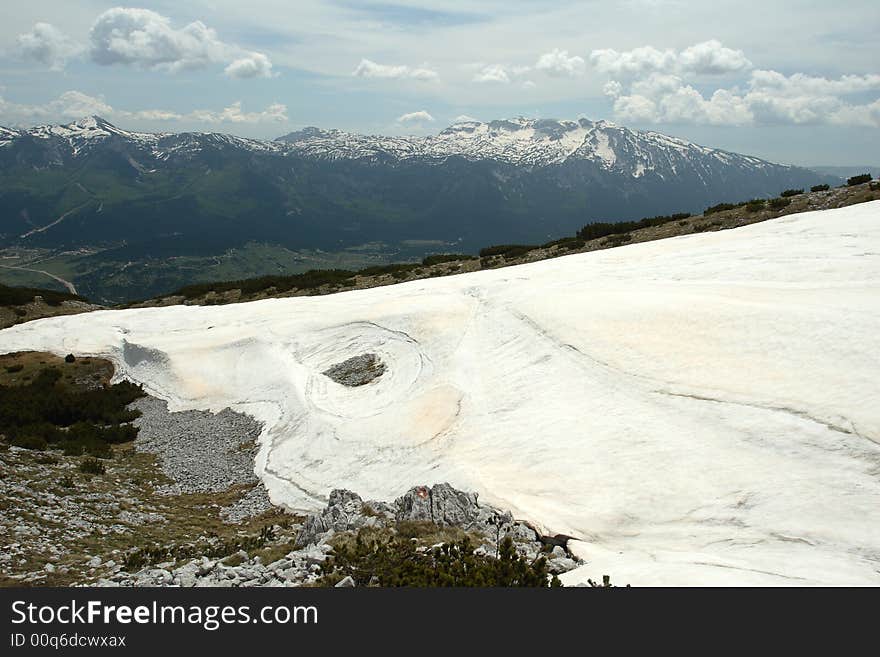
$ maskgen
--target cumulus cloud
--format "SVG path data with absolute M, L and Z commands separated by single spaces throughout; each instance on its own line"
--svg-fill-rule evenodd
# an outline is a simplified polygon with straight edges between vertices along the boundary
M 585 61 L 582 57 L 574 55 L 570 56 L 567 50 L 561 50 L 557 48 L 540 56 L 535 66 L 536 69 L 552 76 L 563 77 L 567 76 L 571 77 L 579 75 L 583 73 L 585 68 Z
M 589 58 L 592 65 L 600 72 L 616 76 L 631 76 L 644 75 L 660 71 L 668 71 L 674 69 L 676 62 L 676 53 L 672 50 L 661 51 L 650 46 L 645 46 L 628 51 L 620 52 L 613 49 L 601 49 L 592 51 Z
M 93 62 L 103 65 L 132 65 L 147 69 L 164 70 L 172 72 L 200 68 L 213 64 L 227 63 L 226 74 L 232 77 L 245 78 L 271 75 L 271 63 L 265 54 L 244 51 L 239 47 L 222 41 L 215 31 L 200 21 L 195 21 L 176 29 L 167 17 L 147 9 L 115 7 L 98 16 L 90 31 L 90 55 Z
M 257 77 L 268 78 L 273 77 L 272 68 L 272 63 L 266 55 L 256 52 L 251 52 L 244 56 L 235 60 L 225 68 L 225 73 L 228 77 L 240 79 L 257 78 Z
M 633 83 L 626 92 L 619 81 L 611 81 L 606 86 L 606 95 L 613 99 L 615 116 L 623 121 L 665 123 L 692 123 L 714 125 L 798 124 L 818 124 L 855 125 L 880 127 L 880 99 L 867 103 L 853 103 L 845 99 L 846 95 L 880 89 L 880 75 L 849 76 L 833 79 L 797 74 L 789 76 L 773 71 L 752 71 L 747 89 L 717 89 L 707 97 L 675 75 L 655 73 Z
M 458 116 L 453 119 L 453 124 L 460 123 L 479 122 L 479 120 L 469 115 L 463 114 Z
M 18 52 L 23 58 L 41 63 L 56 71 L 63 69 L 68 61 L 82 52 L 84 48 L 51 24 L 41 22 L 35 24 L 31 31 L 17 36 L 17 46 Z
M 251 123 L 284 122 L 288 121 L 287 107 L 280 103 L 273 103 L 263 110 L 258 112 L 244 112 L 240 100 L 218 112 L 206 110 L 196 110 L 186 117 L 209 123 Z
M 728 48 L 716 40 L 709 40 L 689 47 L 680 52 L 673 49 L 660 50 L 651 46 L 645 46 L 622 52 L 612 49 L 593 50 L 590 55 L 590 62 L 598 71 L 615 76 L 644 76 L 653 73 L 712 75 L 720 75 L 748 70 L 752 65 L 742 51 Z
M 678 63 L 682 70 L 705 75 L 719 75 L 751 69 L 752 64 L 741 50 L 735 50 L 724 47 L 718 40 L 710 40 L 690 47 L 681 52 L 678 57 Z
M 279 103 L 272 104 L 261 111 L 246 112 L 242 108 L 242 104 L 238 102 L 220 110 L 199 109 L 184 113 L 160 109 L 149 109 L 132 111 L 113 108 L 103 97 L 92 96 L 73 90 L 62 93 L 59 97 L 41 105 L 25 105 L 12 102 L 0 97 L 0 112 L 17 124 L 32 124 L 36 122 L 48 122 L 74 120 L 91 115 L 98 115 L 111 120 L 162 121 L 194 121 L 210 124 L 287 122 L 287 107 Z
M 434 122 L 435 120 L 433 116 L 428 112 L 423 110 L 413 112 L 404 114 L 397 118 L 397 122 L 403 124 L 414 124 L 428 122 Z
M 420 81 L 427 81 L 436 79 L 438 76 L 437 72 L 424 66 L 415 68 L 403 65 L 383 65 L 365 58 L 363 58 L 351 75 L 358 77 L 384 79 L 412 79 Z
M 485 65 L 473 77 L 473 82 L 486 83 L 499 83 L 508 84 L 511 80 L 511 76 L 505 67 L 498 65 Z

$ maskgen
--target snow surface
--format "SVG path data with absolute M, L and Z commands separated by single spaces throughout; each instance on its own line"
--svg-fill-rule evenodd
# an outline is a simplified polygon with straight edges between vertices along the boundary
M 237 305 L 104 311 L 32 322 L 0 332 L 0 352 L 34 349 L 108 356 L 123 373 L 170 403 L 172 410 L 235 408 L 265 421 L 256 468 L 276 502 L 298 509 L 317 509 L 335 486 L 353 489 L 367 498 L 392 499 L 414 484 L 448 481 L 545 528 L 579 538 L 571 546 L 588 564 L 563 576 L 567 585 L 609 573 L 616 584 L 880 584 L 880 201 L 840 209 L 794 215 L 734 230 L 693 235 L 489 271 L 325 296 L 269 300 Z M 370 385 L 347 389 L 320 374 L 331 365 L 366 352 L 379 354 L 389 369 Z

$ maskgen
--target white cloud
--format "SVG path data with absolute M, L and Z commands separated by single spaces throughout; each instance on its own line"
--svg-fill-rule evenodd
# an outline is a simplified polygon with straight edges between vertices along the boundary
M 742 51 L 728 48 L 716 40 L 709 40 L 691 46 L 680 52 L 670 49 L 660 50 L 651 46 L 645 46 L 622 52 L 611 49 L 592 50 L 590 61 L 598 71 L 616 76 L 644 76 L 653 73 L 712 75 L 720 75 L 748 70 L 753 66 Z
M 436 79 L 438 76 L 437 72 L 425 66 L 421 67 L 413 68 L 403 65 L 383 65 L 365 58 L 363 58 L 351 75 L 358 77 L 384 79 L 412 79 L 420 81 L 427 81 Z
M 540 56 L 534 68 L 553 76 L 557 76 L 561 77 L 566 76 L 572 77 L 582 74 L 585 68 L 585 60 L 579 56 L 569 56 L 568 51 L 556 48 L 551 51 Z
M 56 71 L 63 69 L 68 60 L 83 52 L 83 47 L 51 24 L 41 22 L 35 24 L 31 31 L 17 36 L 17 44 L 18 52 L 23 58 L 41 63 Z
M 403 124 L 408 124 L 428 122 L 434 122 L 435 120 L 433 116 L 428 112 L 424 110 L 421 110 L 401 115 L 401 116 L 397 118 L 397 122 Z
M 58 97 L 42 105 L 25 105 L 13 103 L 0 97 L 0 113 L 9 118 L 17 125 L 29 125 L 35 123 L 75 120 L 90 115 L 98 115 L 111 120 L 158 121 L 194 121 L 211 124 L 242 123 L 252 124 L 288 121 L 286 105 L 278 103 L 271 104 L 262 111 L 244 112 L 240 101 L 218 111 L 203 109 L 182 113 L 160 109 L 152 109 L 129 111 L 114 108 L 101 97 L 93 96 L 74 90 L 65 92 Z
M 468 115 L 463 114 L 458 116 L 453 119 L 453 124 L 460 123 L 475 122 L 479 122 L 479 120 L 473 117 Z
M 631 76 L 644 75 L 660 71 L 669 71 L 675 68 L 677 57 L 673 50 L 661 51 L 650 46 L 645 46 L 621 53 L 613 49 L 601 49 L 592 51 L 589 58 L 591 63 L 598 71 L 616 76 Z
M 875 74 L 861 75 L 845 75 L 835 80 L 798 73 L 789 76 L 770 70 L 756 70 L 751 74 L 750 87 L 754 90 L 768 91 L 782 95 L 796 96 L 803 95 L 841 95 L 876 90 L 880 89 L 880 75 Z
M 621 83 L 615 80 L 611 80 L 604 85 L 603 90 L 603 94 L 611 98 L 615 98 L 619 97 L 622 93 L 623 88 Z
M 236 59 L 225 68 L 225 73 L 228 77 L 240 79 L 245 79 L 261 77 L 262 78 L 268 78 L 273 77 L 272 68 L 272 63 L 266 55 L 256 52 L 251 52 L 243 57 Z
M 57 98 L 43 105 L 23 105 L 11 102 L 0 97 L 0 109 L 4 117 L 8 117 L 17 122 L 56 120 L 74 119 L 90 115 L 110 115 L 114 109 L 100 97 L 95 97 L 73 90 L 63 93 Z
M 218 112 L 207 110 L 197 110 L 190 113 L 187 117 L 193 119 L 209 123 L 250 123 L 283 122 L 288 121 L 286 105 L 278 103 L 273 103 L 264 110 L 259 112 L 243 112 L 240 100 Z
M 880 75 L 844 76 L 836 80 L 799 74 L 786 76 L 776 71 L 753 71 L 746 91 L 718 88 L 708 98 L 677 76 L 656 73 L 633 83 L 626 92 L 618 81 L 606 84 L 606 95 L 613 99 L 615 116 L 623 121 L 662 123 L 692 123 L 714 125 L 801 124 L 823 124 L 872 126 L 880 127 L 880 99 L 865 104 L 851 103 L 843 96 L 880 88 Z
M 526 90 L 530 90 L 536 88 L 536 85 L 537 86 L 535 82 L 531 80 L 526 80 L 521 85 L 522 89 Z
M 511 77 L 507 70 L 502 65 L 488 65 L 483 67 L 473 76 L 473 81 L 482 83 L 489 82 L 509 84 Z
M 735 50 L 724 47 L 718 40 L 709 40 L 690 47 L 681 52 L 678 57 L 678 62 L 682 70 L 704 75 L 719 75 L 751 69 L 752 65 L 741 50 Z
M 247 78 L 271 75 L 271 63 L 265 54 L 245 51 L 237 46 L 222 41 L 215 31 L 200 21 L 195 21 L 176 29 L 167 17 L 147 9 L 117 7 L 106 11 L 97 18 L 90 31 L 90 56 L 94 62 L 103 65 L 133 65 L 147 69 L 166 70 L 172 72 L 205 67 L 211 64 L 228 63 L 225 73 L 231 77 Z

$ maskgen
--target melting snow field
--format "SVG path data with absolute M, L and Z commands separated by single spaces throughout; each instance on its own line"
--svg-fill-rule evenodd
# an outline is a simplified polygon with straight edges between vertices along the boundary
M 588 563 L 563 577 L 566 585 L 610 574 L 614 583 L 687 585 L 880 584 L 880 201 L 843 209 L 801 214 L 728 231 L 687 236 L 496 270 L 319 297 L 269 300 L 237 305 L 104 311 L 32 322 L 0 332 L 0 352 L 35 349 L 110 357 L 124 375 L 170 403 L 172 410 L 235 408 L 266 422 L 256 468 L 275 502 L 297 509 L 317 509 L 333 487 L 350 488 L 369 498 L 392 499 L 414 484 L 448 481 L 551 532 L 573 535 L 572 549 Z M 330 366 L 367 351 L 379 354 L 388 370 L 371 384 L 349 389 L 320 374 Z

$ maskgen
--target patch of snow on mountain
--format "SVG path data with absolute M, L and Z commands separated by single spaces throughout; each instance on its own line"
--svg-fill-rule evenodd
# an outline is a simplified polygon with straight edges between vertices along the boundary
M 562 577 L 569 584 L 609 574 L 617 584 L 880 584 L 880 239 L 880 201 L 834 210 L 793 215 L 734 230 L 691 235 L 501 269 L 324 296 L 277 299 L 235 305 L 121 310 L 43 319 L 0 331 L 0 352 L 35 349 L 110 357 L 122 373 L 170 403 L 171 410 L 233 408 L 265 422 L 256 468 L 276 503 L 303 510 L 320 509 L 331 489 L 343 486 L 375 499 L 392 499 L 414 485 L 447 481 L 554 533 L 568 533 L 586 565 Z M 322 374 L 333 365 L 370 352 L 387 366 L 381 378 L 358 388 L 343 387 Z

